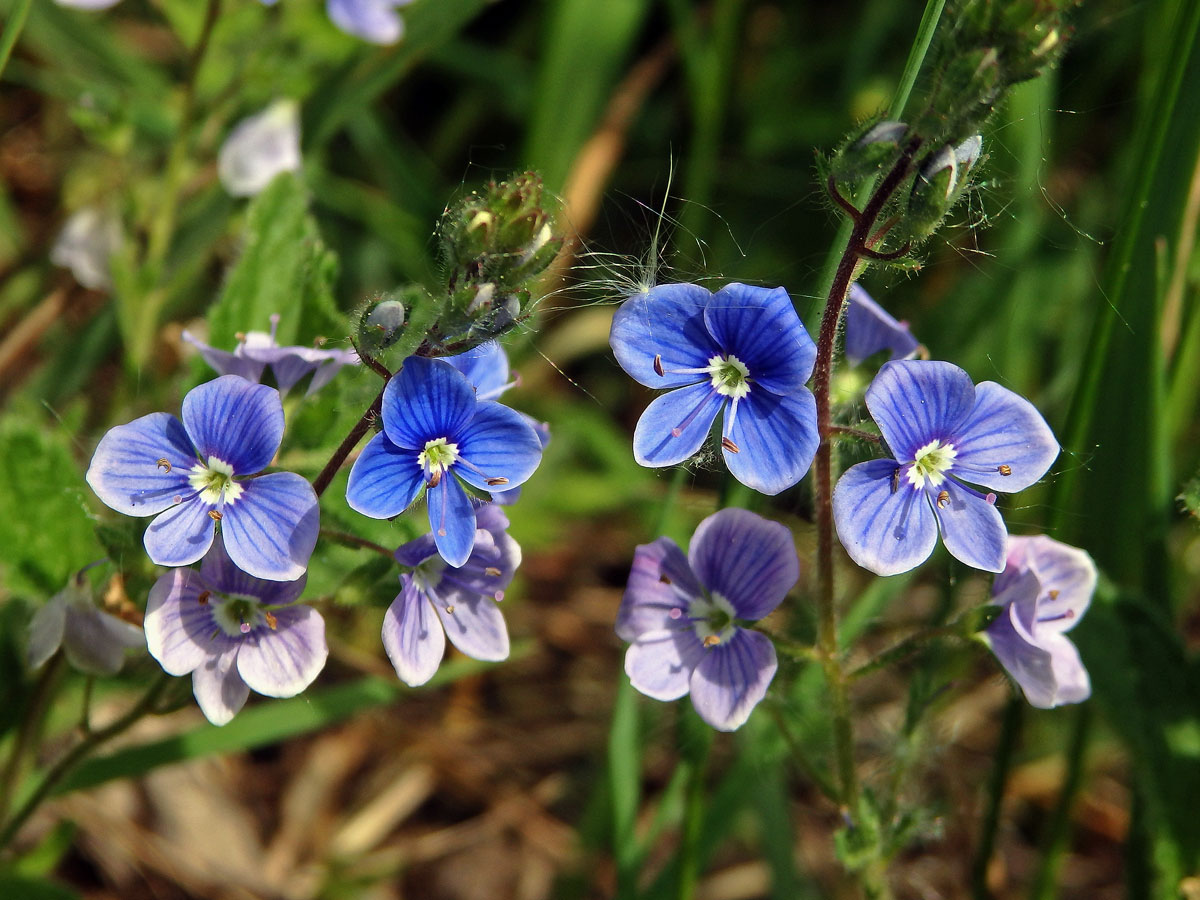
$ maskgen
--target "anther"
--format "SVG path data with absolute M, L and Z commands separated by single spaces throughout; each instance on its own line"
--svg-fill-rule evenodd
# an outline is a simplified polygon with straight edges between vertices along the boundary
M 172 467 L 170 462 L 166 457 L 162 457 L 157 460 L 156 466 L 160 469 L 167 473 L 171 472 Z
M 277 630 L 278 624 L 277 617 L 269 611 L 263 611 L 264 618 L 267 624 L 272 631 Z
M 950 497 L 948 490 L 941 490 L 937 496 L 937 506 L 940 508 L 945 508 L 949 505 Z
M 653 363 L 654 372 L 661 377 L 665 377 L 665 371 L 662 362 L 661 355 L 656 354 Z
M 440 483 L 443 474 L 442 470 L 440 468 L 432 470 L 428 484 L 427 482 L 429 488 L 436 488 Z
M 447 605 L 445 608 L 445 612 L 452 615 L 455 610 L 455 605 Z
M 490 486 L 503 485 L 510 483 L 508 479 L 504 477 L 493 477 L 486 479 L 486 483 Z
M 490 566 L 485 568 L 484 574 L 491 577 L 497 577 L 502 574 L 500 569 L 496 567 Z
M 668 585 L 672 584 L 671 579 L 664 573 L 660 575 L 659 581 L 664 584 Z
M 1053 601 L 1058 599 L 1060 591 L 1056 589 L 1051 589 L 1048 593 L 1049 599 Z
M 891 477 L 891 493 L 895 494 L 898 490 L 901 467 L 897 466 L 894 470 Z
M 208 514 L 210 518 L 217 522 L 221 521 L 224 515 L 218 510 L 213 509 L 208 511 Z
M 197 598 L 198 604 L 202 605 L 206 605 L 209 601 L 211 595 L 210 591 L 205 590 L 200 593 Z
M 997 471 L 1003 476 L 1010 476 L 1012 473 L 1011 465 L 1003 464 L 999 465 Z
M 720 644 L 721 640 L 719 636 L 715 634 L 710 634 L 703 639 L 703 645 L 706 649 L 710 649 Z
M 723 436 L 721 440 L 722 447 L 726 450 L 735 453 L 740 453 L 740 449 L 735 442 L 730 439 L 729 437 Z
M 235 339 L 240 343 L 245 342 L 246 338 L 246 334 L 240 331 L 235 333 Z

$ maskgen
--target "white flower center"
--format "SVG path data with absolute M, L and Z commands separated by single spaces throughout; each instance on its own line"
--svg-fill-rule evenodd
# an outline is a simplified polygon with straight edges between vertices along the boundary
M 705 372 L 710 375 L 713 388 L 717 393 L 736 399 L 741 399 L 749 393 L 749 368 L 733 354 L 724 357 L 715 355 L 709 359 Z
M 700 597 L 692 599 L 688 612 L 696 635 L 708 648 L 727 642 L 737 630 L 734 620 L 736 616 L 735 610 L 729 601 L 719 594 L 714 593 L 707 597 Z
M 447 566 L 446 562 L 436 555 L 414 567 L 411 575 L 413 582 L 419 591 L 428 595 L 434 590 L 441 581 L 442 575 Z
M 213 619 L 219 627 L 228 637 L 243 637 L 264 624 L 272 630 L 277 627 L 274 615 L 262 609 L 261 599 L 253 596 L 238 594 L 223 594 L 213 591 L 207 601 L 212 604 Z
M 231 505 L 240 498 L 244 490 L 242 486 L 233 480 L 233 469 L 230 464 L 211 455 L 206 463 L 197 463 L 192 469 L 188 479 L 192 487 L 198 491 L 200 500 L 205 504 L 216 505 L 223 499 L 226 505 Z
M 427 441 L 425 447 L 418 457 L 418 463 L 431 477 L 440 475 L 454 464 L 459 458 L 459 452 L 456 444 L 450 443 L 445 437 Z
M 952 444 L 942 444 L 939 440 L 935 439 L 917 450 L 914 459 L 907 472 L 907 480 L 917 489 L 923 488 L 927 480 L 931 487 L 939 487 L 945 480 L 945 475 L 952 469 L 957 452 Z

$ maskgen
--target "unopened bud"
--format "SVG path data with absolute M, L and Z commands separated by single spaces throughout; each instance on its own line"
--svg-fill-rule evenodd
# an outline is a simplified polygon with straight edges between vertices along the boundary
M 876 173 L 889 166 L 899 154 L 901 144 L 909 130 L 907 123 L 891 120 L 869 120 L 848 137 L 831 161 L 831 172 L 838 181 L 853 181 Z
M 354 339 L 356 347 L 362 352 L 374 356 L 396 344 L 405 332 L 405 323 L 411 316 L 411 311 L 434 302 L 425 290 L 417 286 L 407 286 L 377 297 L 364 305 L 357 314 Z

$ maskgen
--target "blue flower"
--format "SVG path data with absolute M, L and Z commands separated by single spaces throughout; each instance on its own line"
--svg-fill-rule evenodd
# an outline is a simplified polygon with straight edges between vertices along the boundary
M 244 705 L 250 689 L 269 697 L 291 697 L 305 690 L 323 669 L 328 655 L 323 617 L 313 608 L 295 603 L 305 587 L 306 575 L 291 581 L 263 580 L 250 576 L 232 563 L 221 540 L 217 539 L 197 569 L 176 569 L 160 577 L 150 591 L 145 618 L 146 639 L 150 652 L 170 675 L 192 675 L 193 693 L 206 718 L 215 725 L 225 725 Z
M 369 42 L 381 45 L 389 45 L 398 42 L 404 34 L 403 21 L 395 9 L 408 4 L 413 0 L 326 0 L 327 13 L 332 22 L 344 32 Z
M 774 646 L 765 634 L 740 627 L 739 623 L 761 619 L 774 610 L 799 578 L 799 563 L 791 533 L 783 526 L 745 510 L 730 508 L 719 511 L 701 522 L 692 538 L 687 557 L 671 539 L 664 537 L 636 549 L 633 566 L 617 619 L 616 633 L 631 644 L 625 656 L 625 669 L 635 689 L 658 700 L 673 700 L 690 693 L 696 712 L 715 729 L 731 731 L 741 726 L 764 696 L 778 666 Z
M 918 352 L 920 344 L 912 335 L 906 322 L 899 322 L 869 296 L 865 289 L 856 283 L 850 287 L 845 315 L 845 356 L 848 363 L 853 366 L 881 351 L 888 350 L 892 360 L 910 358 Z
M 1064 634 L 1078 623 L 1089 604 L 1098 579 L 1095 566 L 1088 553 L 1044 536 L 1010 538 L 1005 570 L 993 581 L 992 602 L 1005 608 L 986 630 L 986 638 L 994 654 L 1023 691 L 1031 706 L 1045 709 L 1086 700 L 1091 692 L 1089 676 L 1073 643 Z
M 167 413 L 153 413 L 112 429 L 99 442 L 87 474 L 88 483 L 103 502 L 117 511 L 132 516 L 156 516 L 145 532 L 144 544 L 153 563 L 166 566 L 186 566 L 200 559 L 212 544 L 218 522 L 232 562 L 250 575 L 269 580 L 293 580 L 305 571 L 319 531 L 319 507 L 312 486 L 299 475 L 283 472 L 254 476 L 269 464 L 279 447 L 285 427 L 279 391 L 228 374 L 194 388 L 182 401 L 182 422 Z
M 1042 417 L 1029 402 L 996 383 L 984 382 L 975 387 L 965 371 L 947 362 L 918 360 L 885 363 L 866 393 L 866 404 L 894 458 L 872 460 L 851 467 L 838 482 L 833 497 L 835 524 L 844 547 L 856 564 L 883 576 L 914 569 L 931 554 L 940 531 L 949 553 L 967 565 L 996 573 L 1004 569 L 1007 534 L 992 493 L 986 495 L 962 483 L 968 481 L 993 491 L 1017 492 L 1040 480 L 1059 453 L 1058 443 Z
M 390 518 L 406 510 L 425 490 L 431 527 L 438 551 L 451 566 L 462 566 L 469 557 L 476 535 L 476 513 L 471 498 L 460 481 L 486 493 L 503 486 L 513 487 L 525 481 L 539 465 L 541 454 L 539 438 L 518 413 L 493 401 L 478 401 L 471 385 L 461 373 L 445 361 L 411 357 L 385 388 L 381 413 L 384 430 L 368 443 L 350 471 L 346 500 L 354 510 L 374 518 Z
M 812 372 L 816 351 L 784 288 L 767 289 L 732 283 L 715 294 L 692 284 L 661 285 L 626 301 L 614 315 L 609 342 L 621 367 L 643 386 L 673 389 L 654 400 L 641 416 L 634 434 L 634 457 L 643 466 L 660 467 L 678 464 L 699 451 L 718 413 L 724 412 L 721 443 L 728 468 L 740 482 L 764 494 L 776 494 L 798 482 L 806 474 L 818 445 L 815 398 L 804 385 Z
M 460 652 L 477 660 L 500 661 L 509 655 L 509 640 L 505 622 L 498 605 L 521 560 L 521 551 L 515 540 L 507 534 L 508 520 L 499 508 L 489 503 L 478 509 L 475 543 L 466 562 L 460 567 L 449 566 L 440 558 L 432 535 L 426 535 L 399 548 L 394 556 L 401 565 L 412 567 L 414 571 L 400 575 L 402 590 L 385 614 L 382 635 L 383 645 L 400 679 L 412 687 L 426 683 L 435 674 L 444 653 L 446 635 Z

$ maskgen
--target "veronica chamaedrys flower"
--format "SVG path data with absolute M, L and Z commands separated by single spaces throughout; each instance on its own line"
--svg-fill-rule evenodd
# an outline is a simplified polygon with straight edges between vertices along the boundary
M 890 351 L 892 360 L 908 358 L 917 354 L 921 344 L 912 336 L 907 322 L 898 321 L 872 299 L 864 288 L 856 283 L 851 285 L 844 314 L 845 356 L 848 363 L 853 366 L 884 350 Z
M 120 220 L 111 213 L 96 207 L 90 206 L 79 209 L 68 218 L 50 250 L 50 261 L 56 265 L 67 268 L 82 286 L 94 290 L 107 290 L 111 289 L 110 259 L 121 248 L 122 232 Z
M 965 370 L 946 362 L 913 360 L 886 363 L 866 391 L 866 405 L 894 459 L 876 459 L 850 467 L 838 482 L 833 497 L 835 523 L 843 546 L 857 564 L 879 575 L 897 574 L 915 568 L 931 554 L 940 531 L 948 552 L 966 565 L 997 573 L 1005 569 L 1006 527 L 995 505 L 995 493 L 983 494 L 963 482 L 979 485 L 991 491 L 1017 492 L 1040 480 L 1059 453 L 1059 447 L 1047 423 L 1028 401 L 992 381 L 973 385 Z
M 295 603 L 305 587 L 306 575 L 290 581 L 263 580 L 247 574 L 232 562 L 219 538 L 205 556 L 199 569 L 176 569 L 161 576 L 150 590 L 145 619 L 147 647 L 169 675 L 192 675 L 194 696 L 207 719 L 215 725 L 227 724 L 243 706 L 250 690 L 271 697 L 292 697 L 308 687 L 324 667 L 328 655 L 323 617 L 313 608 Z
M 993 582 L 992 602 L 1004 608 L 984 633 L 994 654 L 1023 691 L 1030 704 L 1038 708 L 1051 708 L 1064 704 L 1081 702 L 1091 696 L 1090 680 L 1075 646 L 1064 634 L 1077 624 L 1090 603 L 1098 579 L 1095 566 L 1088 553 L 1044 536 L 1009 538 L 1006 569 Z
M 254 382 L 260 382 L 265 370 L 269 365 L 279 390 L 283 395 L 307 375 L 313 373 L 305 395 L 311 395 L 330 382 L 342 366 L 359 364 L 358 354 L 352 349 L 321 349 L 314 347 L 278 345 L 276 337 L 280 314 L 271 314 L 269 333 L 253 331 L 240 335 L 237 347 L 232 351 L 221 350 L 210 346 L 185 330 L 181 336 L 183 340 L 193 345 L 209 365 L 222 375 L 235 374 Z
M 484 661 L 501 661 L 509 655 L 509 637 L 498 603 L 521 561 L 520 547 L 507 532 L 509 522 L 500 508 L 488 503 L 477 510 L 477 528 L 474 545 L 465 564 L 452 568 L 440 557 L 432 535 L 425 535 L 398 548 L 394 556 L 401 565 L 412 567 L 411 572 L 400 575 L 401 591 L 385 614 L 382 632 L 383 645 L 400 679 L 411 687 L 426 683 L 436 671 L 444 654 L 446 635 L 463 654 Z
M 466 564 L 477 535 L 475 505 L 461 481 L 482 492 L 518 486 L 530 476 L 541 460 L 541 446 L 536 434 L 518 413 L 493 401 L 478 401 L 471 383 L 449 362 L 410 356 L 384 390 L 381 412 L 383 431 L 372 438 L 353 465 L 348 479 L 347 502 L 356 511 L 374 518 L 389 518 L 403 512 L 425 491 L 434 544 L 451 567 Z
M 253 196 L 263 191 L 279 173 L 297 171 L 301 168 L 299 104 L 293 100 L 278 100 L 260 112 L 238 122 L 223 143 L 218 154 L 218 173 L 221 183 L 230 194 L 236 197 Z
M 661 285 L 628 299 L 615 313 L 609 340 L 618 362 L 629 375 L 646 387 L 672 389 L 654 400 L 639 419 L 634 436 L 634 456 L 641 466 L 660 467 L 678 464 L 699 451 L 718 413 L 724 412 L 721 444 L 728 469 L 740 482 L 764 494 L 776 494 L 798 482 L 808 470 L 818 445 L 815 398 L 804 385 L 811 373 L 817 353 L 784 288 L 769 289 L 731 283 L 714 294 L 692 283 Z
M 704 519 L 693 535 L 686 558 L 676 543 L 665 536 L 636 548 L 632 570 L 617 618 L 616 633 L 631 644 L 625 656 L 625 670 L 635 688 L 648 696 L 667 702 L 689 693 L 697 713 L 712 727 L 729 732 L 741 726 L 764 695 L 778 666 L 774 646 L 765 634 L 740 627 L 740 623 L 759 620 L 774 610 L 799 578 L 799 562 L 790 532 L 784 526 L 742 509 L 727 508 Z
M 404 34 L 404 23 L 396 9 L 409 4 L 413 0 L 326 0 L 328 18 L 342 31 L 366 41 L 380 45 L 389 45 L 398 42 Z
M 230 374 L 196 387 L 183 398 L 182 421 L 166 413 L 153 413 L 107 431 L 96 450 L 87 473 L 88 483 L 106 505 L 129 516 L 156 516 L 145 532 L 144 544 L 153 563 L 166 566 L 186 566 L 200 559 L 210 549 L 218 522 L 232 562 L 254 577 L 290 581 L 304 573 L 319 531 L 318 500 L 310 483 L 295 473 L 279 472 L 257 476 L 271 461 L 279 447 L 285 426 L 279 391 Z
M 114 676 L 122 667 L 126 653 L 130 649 L 145 648 L 146 640 L 142 629 L 102 610 L 93 601 L 84 570 L 73 575 L 66 586 L 35 612 L 30 624 L 27 658 L 30 669 L 39 669 L 61 647 L 69 663 L 80 672 L 95 676 Z

